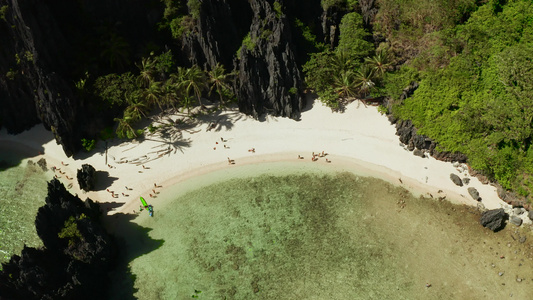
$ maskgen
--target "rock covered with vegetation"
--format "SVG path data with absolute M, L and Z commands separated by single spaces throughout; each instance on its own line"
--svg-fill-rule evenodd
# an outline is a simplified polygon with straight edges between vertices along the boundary
M 107 273 L 113 265 L 116 254 L 116 244 L 103 228 L 99 220 L 100 212 L 99 206 L 89 199 L 84 202 L 77 197 L 70 194 L 58 180 L 54 179 L 48 185 L 48 194 L 45 205 L 39 209 L 35 222 L 38 235 L 42 239 L 44 247 L 37 249 L 25 247 L 22 251 L 20 256 L 14 255 L 8 263 L 2 265 L 3 269 L 0 273 L 0 294 L 3 299 L 98 299 L 106 289 L 107 279 Z

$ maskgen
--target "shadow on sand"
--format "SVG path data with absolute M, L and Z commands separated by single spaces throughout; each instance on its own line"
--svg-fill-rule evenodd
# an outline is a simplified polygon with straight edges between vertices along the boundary
M 112 183 L 118 179 L 117 177 L 113 177 L 109 176 L 109 172 L 105 171 L 97 170 L 95 174 L 96 181 L 94 189 L 96 191 L 100 191 L 104 190 L 110 186 L 112 185 Z
M 138 299 L 133 296 L 137 291 L 134 286 L 137 276 L 133 274 L 129 265 L 131 261 L 138 257 L 151 252 L 163 246 L 164 240 L 155 240 L 149 237 L 149 233 L 152 229 L 143 227 L 133 222 L 137 215 L 135 214 L 128 214 L 118 213 L 113 215 L 108 215 L 102 219 L 109 233 L 114 236 L 119 247 L 119 251 L 116 268 L 109 274 L 110 280 L 110 285 L 107 294 L 107 299 L 117 299 L 130 300 Z

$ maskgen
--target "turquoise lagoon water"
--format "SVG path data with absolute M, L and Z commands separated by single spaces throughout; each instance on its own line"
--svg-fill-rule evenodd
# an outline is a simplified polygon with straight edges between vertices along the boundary
M 14 254 L 19 254 L 25 244 L 32 247 L 40 247 L 42 244 L 36 232 L 34 223 L 38 208 L 44 204 L 47 191 L 47 181 L 51 179 L 51 175 L 46 173 L 37 165 L 28 162 L 23 156 L 16 153 L 3 150 L 0 153 L 0 160 L 11 166 L 7 168 L 0 168 L 0 262 L 5 262 Z
M 415 198 L 404 189 L 374 178 L 356 176 L 352 173 L 338 173 L 315 164 L 266 164 L 226 169 L 192 179 L 165 190 L 158 199 L 153 199 L 155 218 L 142 213 L 135 221 L 157 246 L 145 254 L 126 255 L 133 287 L 127 289 L 119 277 L 114 279 L 114 299 L 130 299 L 131 295 L 121 293 L 133 293 L 136 299 L 483 299 L 512 294 L 516 297 L 525 296 L 533 287 L 533 270 L 526 245 L 504 247 L 508 232 L 497 235 L 484 231 L 477 223 L 479 215 L 474 209 L 428 199 Z M 132 253 L 146 245 L 146 241 L 125 234 L 122 245 Z M 497 257 L 503 253 L 510 257 L 515 250 L 525 259 L 503 261 Z M 528 279 L 517 286 L 517 275 Z M 507 276 L 501 277 L 496 274 L 505 269 Z

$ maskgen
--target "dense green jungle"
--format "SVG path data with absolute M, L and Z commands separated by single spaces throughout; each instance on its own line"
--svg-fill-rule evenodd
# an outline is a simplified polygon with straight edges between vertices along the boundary
M 438 143 L 438 150 L 463 153 L 467 156 L 469 165 L 505 188 L 528 198 L 533 190 L 532 108 L 533 10 L 531 1 L 523 0 L 339 0 L 305 1 L 253 1 L 252 10 L 232 11 L 244 20 L 227 33 L 229 43 L 236 38 L 240 44 L 223 45 L 225 51 L 233 51 L 233 56 L 217 59 L 190 57 L 191 53 L 201 53 L 190 40 L 201 40 L 210 21 L 208 5 L 198 0 L 153 0 L 145 3 L 146 14 L 158 17 L 153 28 L 132 28 L 88 19 L 87 6 L 83 1 L 68 4 L 70 11 L 78 11 L 78 15 L 56 16 L 62 24 L 72 25 L 65 29 L 66 38 L 74 39 L 72 51 L 68 56 L 70 68 L 66 74 L 78 100 L 87 103 L 88 111 L 100 111 L 103 120 L 83 133 L 80 144 L 87 150 L 92 150 L 96 140 L 114 137 L 133 139 L 142 136 L 146 122 L 139 122 L 153 111 L 184 110 L 194 119 L 198 113 L 211 113 L 201 100 L 207 98 L 223 107 L 241 101 L 245 74 L 240 74 L 239 62 L 244 56 L 262 52 L 261 48 L 278 30 L 271 18 L 282 19 L 291 29 L 290 42 L 293 46 L 302 81 L 286 84 L 282 92 L 290 97 L 308 92 L 316 93 L 324 103 L 334 110 L 342 110 L 343 104 L 354 99 L 388 99 L 388 105 L 379 107 L 381 112 L 391 114 L 398 118 L 411 120 L 419 132 Z M 16 66 L 33 61 L 32 51 L 14 53 L 16 63 L 4 75 L 4 81 L 15 80 L 21 75 Z M 10 27 L 9 1 L 0 1 L 0 24 Z M 399 100 L 403 90 L 414 81 L 419 86 L 410 98 Z M 254 14 L 264 25 L 248 29 L 245 23 Z M 187 53 L 183 48 L 187 43 L 194 45 Z M 214 7 L 227 1 L 215 1 L 209 5 Z M 256 9 L 260 5 L 268 6 L 267 10 Z M 200 111 L 192 109 L 197 106 L 205 109 Z M 55 9 L 61 5 L 50 2 Z M 150 125 L 148 130 L 158 130 Z

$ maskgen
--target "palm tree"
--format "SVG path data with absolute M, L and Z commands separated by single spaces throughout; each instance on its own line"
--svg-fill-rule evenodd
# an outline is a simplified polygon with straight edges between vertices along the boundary
M 112 68 L 116 67 L 121 68 L 125 67 L 129 62 L 129 51 L 130 47 L 127 41 L 122 37 L 115 33 L 116 32 L 110 31 L 107 36 L 101 39 L 101 45 L 103 49 L 101 53 L 100 52 L 101 57 L 107 60 Z
M 205 74 L 201 68 L 196 65 L 192 67 L 187 69 L 178 67 L 178 79 L 177 86 L 178 84 L 178 89 L 184 91 L 184 96 L 188 96 L 191 95 L 191 90 L 196 97 L 200 105 L 202 106 L 201 98 L 202 92 L 206 87 L 206 81 Z
M 163 85 L 161 88 L 161 101 L 164 106 L 176 108 L 175 104 L 177 103 L 178 97 L 176 90 L 176 88 L 173 83 L 172 80 L 168 80 L 163 83 Z
M 374 57 L 370 58 L 369 57 L 365 58 L 365 63 L 369 65 L 378 76 L 381 77 L 388 71 L 391 65 L 390 60 L 388 53 L 385 49 L 381 49 L 383 50 L 378 51 Z
M 353 71 L 349 70 L 334 75 L 333 82 L 334 89 L 339 98 L 354 97 L 356 96 L 359 89 L 355 80 L 355 75 Z
M 190 116 L 190 107 L 192 103 L 192 100 L 190 95 L 184 95 L 182 99 L 181 100 L 182 104 L 187 108 L 187 115 Z
M 140 73 L 137 79 L 139 86 L 144 87 L 149 87 L 153 80 L 154 80 L 156 72 L 155 67 L 155 65 L 156 61 L 149 57 L 145 57 L 147 58 L 142 58 L 141 63 L 142 64 L 136 64 L 140 71 Z
M 332 70 L 339 72 L 347 71 L 353 68 L 354 67 L 354 63 L 353 61 L 345 51 L 338 51 L 332 54 L 329 59 Z
M 224 66 L 218 63 L 217 63 L 215 67 L 210 71 L 207 72 L 208 76 L 208 81 L 211 86 L 209 92 L 209 96 L 211 96 L 212 90 L 216 90 L 220 98 L 221 105 L 224 105 L 224 98 L 225 92 L 230 92 L 230 88 L 228 84 L 229 76 L 235 75 L 232 73 L 226 74 Z
M 144 96 L 148 104 L 152 105 L 155 104 L 163 111 L 163 109 L 161 105 L 161 99 L 160 101 L 161 93 L 161 83 L 159 82 L 151 82 L 148 88 L 144 90 Z
M 132 118 L 128 116 L 124 116 L 123 118 L 114 118 L 114 121 L 119 123 L 118 124 L 116 131 L 116 133 L 119 138 L 123 138 L 127 137 L 128 138 L 132 138 L 137 137 L 135 130 L 131 127 L 130 123 L 132 120 Z
M 374 77 L 373 69 L 370 67 L 366 65 L 362 65 L 356 73 L 354 78 L 356 87 L 360 88 L 359 89 L 359 93 L 361 97 L 366 97 L 370 91 L 370 90 L 374 88 L 375 84 L 373 81 Z
M 141 99 L 137 93 L 130 93 L 126 95 L 126 100 L 129 104 L 124 113 L 131 117 L 132 121 L 137 121 L 146 116 L 145 110 L 148 108 L 146 104 Z

